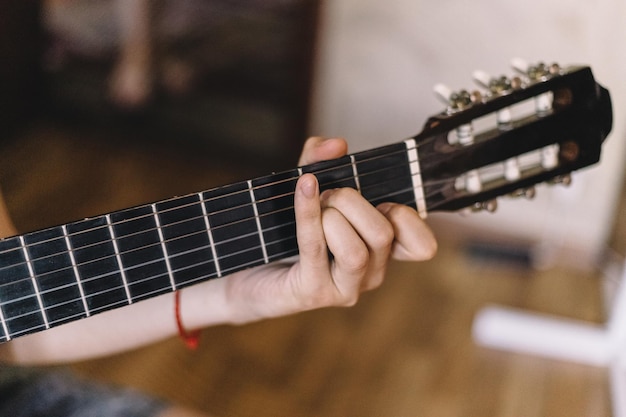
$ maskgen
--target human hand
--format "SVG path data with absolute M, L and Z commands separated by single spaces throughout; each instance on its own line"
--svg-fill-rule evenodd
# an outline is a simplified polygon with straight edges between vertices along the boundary
M 235 322 L 243 322 L 272 317 L 328 306 L 349 306 L 356 303 L 361 293 L 376 288 L 382 284 L 390 258 L 415 261 L 425 260 L 432 257 L 436 251 L 436 242 L 430 230 L 413 208 L 393 203 L 384 203 L 375 208 L 355 190 L 347 188 L 328 190 L 320 194 L 317 180 L 313 174 L 304 174 L 297 183 L 294 200 L 297 234 L 300 256 L 294 264 L 276 263 L 235 274 L 223 280 L 230 311 L 230 319 Z M 305 144 L 299 165 L 304 165 L 345 155 L 347 151 L 347 143 L 341 139 L 310 138 Z

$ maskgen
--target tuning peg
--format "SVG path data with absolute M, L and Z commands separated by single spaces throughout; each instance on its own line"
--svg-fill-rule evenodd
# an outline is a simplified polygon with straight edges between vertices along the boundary
M 498 206 L 498 203 L 496 199 L 494 199 L 483 203 L 484 210 L 485 210 L 492 213 L 496 211 Z
M 529 67 L 527 72 L 529 77 L 533 80 L 544 80 L 553 76 L 560 75 L 561 69 L 559 64 L 555 63 L 548 65 L 542 62 L 537 64 Z
M 461 90 L 457 92 L 454 91 L 444 84 L 439 83 L 435 85 L 433 89 L 436 96 L 444 103 L 448 106 L 448 112 L 450 113 L 462 110 L 477 102 L 482 101 L 482 94 L 477 91 L 470 92 L 466 90 Z
M 482 100 L 480 93 L 470 93 L 466 90 L 462 90 L 458 92 L 454 92 L 444 84 L 436 84 L 433 89 L 437 97 L 443 101 L 448 106 L 446 110 L 448 114 L 451 114 L 464 109 L 478 100 Z M 453 133 L 448 135 L 448 143 L 452 145 L 460 144 L 464 146 L 472 144 L 474 140 L 473 127 L 471 122 L 456 128 Z
M 494 200 L 490 200 L 483 202 L 478 202 L 474 204 L 471 208 L 471 210 L 475 212 L 486 211 L 492 213 L 496 211 L 498 206 L 498 203 L 496 199 L 492 199 Z
M 532 186 L 524 189 L 523 190 L 523 197 L 529 200 L 531 200 L 535 198 L 536 194 L 536 188 L 533 186 Z
M 465 90 L 461 90 L 457 92 L 454 91 L 444 84 L 439 83 L 435 85 L 433 89 L 437 97 L 443 102 L 451 108 L 455 110 L 459 110 L 466 107 L 472 103 L 472 97 L 470 93 Z
M 472 104 L 472 98 L 470 93 L 466 90 L 460 90 L 462 91 L 452 93 L 449 100 L 450 102 L 450 106 L 454 109 L 460 110 L 465 108 Z
M 518 198 L 522 197 L 532 201 L 536 195 L 536 191 L 535 187 L 530 186 L 532 187 L 523 188 L 516 191 L 510 194 L 511 197 Z
M 433 89 L 435 94 L 447 107 L 446 111 L 450 114 L 462 109 L 468 104 L 470 103 L 469 95 L 468 93 L 467 98 L 462 94 L 457 93 L 452 90 L 446 85 L 441 83 L 435 85 Z
M 532 80 L 537 81 L 544 80 L 550 73 L 548 67 L 542 62 L 537 63 L 539 64 L 529 66 L 527 73 L 528 77 Z
M 489 76 L 486 72 L 479 70 L 473 72 L 473 79 L 481 86 L 487 89 L 491 95 L 502 95 L 507 94 L 515 88 L 520 88 L 521 84 L 522 84 L 520 79 L 516 77 L 514 83 L 513 80 L 503 76 L 496 78 Z M 496 111 L 497 123 L 499 128 L 503 130 L 507 130 L 511 128 L 512 115 L 510 109 L 506 108 Z
M 489 76 L 486 72 L 479 70 L 473 72 L 473 77 L 476 82 L 483 87 L 489 90 L 490 93 L 499 95 L 504 94 L 510 92 L 512 89 L 521 87 L 521 81 L 519 78 L 511 79 L 505 76 L 495 77 Z
M 541 62 L 530 66 L 526 61 L 520 58 L 516 58 L 511 61 L 512 67 L 530 81 L 531 83 L 543 81 L 553 76 L 561 74 L 561 67 L 556 63 L 548 65 Z M 552 108 L 552 93 L 539 94 L 535 99 L 536 114 L 540 117 L 542 117 L 548 114 Z
M 514 70 L 534 81 L 539 80 L 549 74 L 549 69 L 544 63 L 540 62 L 534 65 L 530 65 L 527 61 L 521 58 L 515 58 L 511 61 L 511 65 Z
M 550 65 L 549 70 L 549 71 L 551 75 L 559 75 L 562 73 L 562 69 L 558 63 L 554 63 Z
M 555 63 L 548 65 L 542 62 L 533 65 L 529 65 L 528 62 L 520 58 L 514 58 L 511 62 L 511 66 L 518 72 L 526 76 L 533 81 L 540 81 L 552 76 L 561 74 L 561 68 L 559 64 Z
M 563 174 L 565 175 L 560 175 L 547 182 L 552 185 L 560 184 L 566 186 L 570 186 L 572 182 L 572 178 L 571 174 Z

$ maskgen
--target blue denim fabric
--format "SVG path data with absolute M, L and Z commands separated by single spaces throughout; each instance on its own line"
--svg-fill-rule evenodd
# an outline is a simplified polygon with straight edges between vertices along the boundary
M 38 372 L 25 369 L 8 367 L 0 367 L 0 417 L 154 417 L 166 407 L 165 403 L 159 400 L 129 389 L 100 385 L 79 379 L 65 372 Z

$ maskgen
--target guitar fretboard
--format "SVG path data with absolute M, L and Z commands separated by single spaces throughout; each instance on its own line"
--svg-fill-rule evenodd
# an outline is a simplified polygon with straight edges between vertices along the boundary
M 293 206 L 296 181 L 304 173 L 315 173 L 322 189 L 349 187 L 358 189 L 365 198 L 374 204 L 389 201 L 412 205 L 418 200 L 421 212 L 425 210 L 415 141 L 411 139 L 404 142 L 292 170 L 185 196 L 120 211 L 6 239 L 0 241 L 0 342 L 133 303 L 210 279 L 224 276 L 240 270 L 292 256 L 298 254 Z

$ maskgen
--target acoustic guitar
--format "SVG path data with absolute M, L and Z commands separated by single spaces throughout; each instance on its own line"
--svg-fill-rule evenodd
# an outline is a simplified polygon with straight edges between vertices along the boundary
M 450 92 L 440 86 L 436 89 L 446 100 L 446 110 L 428 119 L 421 133 L 398 143 L 295 169 L 184 196 L 135 207 L 9 238 L 0 241 L 0 342 L 76 320 L 241 270 L 298 254 L 293 206 L 295 183 L 303 173 L 314 173 L 323 189 L 352 186 L 373 204 L 389 201 L 413 206 L 423 218 L 432 211 L 453 211 L 465 208 L 494 210 L 496 197 L 506 195 L 533 195 L 533 185 L 544 182 L 566 182 L 570 172 L 599 162 L 602 144 L 612 127 L 612 108 L 608 91 L 595 82 L 590 67 L 578 66 L 563 68 L 555 64 L 526 66 L 517 61 L 518 76 L 491 79 L 480 72 L 476 76 L 484 87 L 481 91 Z

